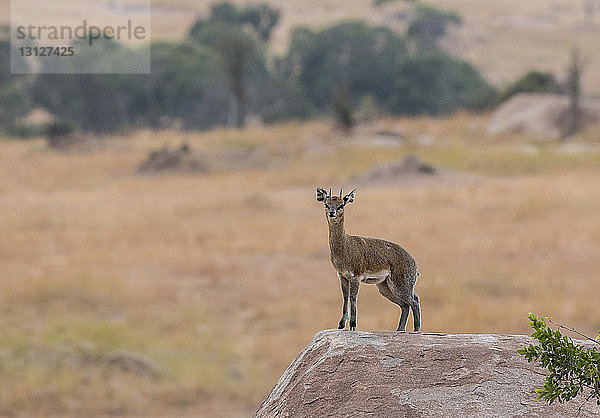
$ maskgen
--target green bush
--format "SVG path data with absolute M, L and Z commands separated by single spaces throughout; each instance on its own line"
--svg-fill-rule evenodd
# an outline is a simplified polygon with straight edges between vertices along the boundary
M 391 84 L 394 94 L 386 105 L 394 113 L 414 115 L 425 113 L 437 115 L 449 113 L 459 108 L 473 110 L 479 110 L 496 102 L 496 90 L 488 84 L 474 67 L 467 63 L 459 60 L 439 51 L 431 51 L 430 53 L 407 59 L 399 66 L 398 71 Z
M 501 100 L 505 100 L 518 93 L 559 93 L 563 90 L 557 80 L 551 73 L 536 71 L 529 71 L 523 76 L 507 88 L 502 94 Z
M 62 136 L 71 135 L 75 131 L 75 127 L 71 124 L 66 122 L 55 122 L 48 124 L 44 130 L 44 133 L 49 137 L 54 138 Z
M 593 348 L 587 348 L 574 344 L 570 338 L 561 334 L 560 330 L 553 331 L 545 322 L 542 317 L 538 318 L 533 314 L 529 313 L 530 324 L 534 330 L 531 336 L 539 341 L 538 345 L 529 344 L 517 352 L 524 356 L 528 362 L 538 362 L 550 372 L 542 389 L 537 389 L 538 400 L 544 400 L 551 404 L 556 400 L 560 403 L 571 400 L 581 393 L 588 392 L 587 399 L 595 398 L 597 404 L 600 405 L 600 352 Z M 594 341 L 600 344 L 600 332 L 598 339 Z

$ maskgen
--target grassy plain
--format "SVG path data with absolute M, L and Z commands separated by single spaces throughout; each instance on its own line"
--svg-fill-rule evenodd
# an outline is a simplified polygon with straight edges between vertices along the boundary
M 327 122 L 293 123 L 241 131 L 223 130 L 194 134 L 171 131 L 143 131 L 109 141 L 101 151 L 58 153 L 47 148 L 43 140 L 0 140 L 0 415 L 159 415 L 250 416 L 289 363 L 318 330 L 336 326 L 341 308 L 339 284 L 328 259 L 326 220 L 313 195 L 316 186 L 354 188 L 353 177 L 380 163 L 416 154 L 430 164 L 462 173 L 459 178 L 411 181 L 389 184 L 359 185 L 356 203 L 347 211 L 347 232 L 384 238 L 400 243 L 418 258 L 422 275 L 416 289 L 422 300 L 423 330 L 459 333 L 528 333 L 526 313 L 533 310 L 592 335 L 599 329 L 600 205 L 600 151 L 566 152 L 560 145 L 535 143 L 523 138 L 486 138 L 486 117 L 460 114 L 446 119 L 385 120 L 345 138 L 332 130 Z M 184 140 L 209 158 L 244 149 L 264 150 L 265 161 L 252 167 L 220 169 L 197 175 L 173 174 L 139 175 L 135 171 L 150 151 L 167 144 L 175 146 Z M 374 287 L 362 286 L 359 298 L 359 330 L 392 330 L 398 322 L 398 309 L 379 295 Z M 157 375 L 137 374 L 108 366 L 106 357 L 118 351 L 140 355 L 158 369 Z M 378 129 L 402 131 L 404 138 L 394 145 L 368 141 Z M 591 146 L 597 131 L 580 136 L 582 147 Z

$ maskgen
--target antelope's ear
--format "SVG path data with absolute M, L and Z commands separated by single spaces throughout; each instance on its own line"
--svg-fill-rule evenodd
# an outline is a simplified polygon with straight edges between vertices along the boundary
M 319 202 L 325 201 L 325 200 L 327 196 L 327 192 L 323 189 L 321 188 L 317 188 L 316 193 L 316 200 Z
M 344 204 L 353 203 L 355 198 L 356 192 L 356 188 L 349 193 L 343 197 L 344 203 Z

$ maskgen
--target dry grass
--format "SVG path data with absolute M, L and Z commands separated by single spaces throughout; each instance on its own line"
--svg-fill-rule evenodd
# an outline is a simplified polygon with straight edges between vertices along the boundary
M 241 131 L 217 130 L 202 134 L 143 131 L 117 140 L 119 144 L 94 153 L 58 153 L 48 150 L 41 140 L 0 142 L 0 414 L 97 415 L 101 414 L 247 416 L 255 409 L 295 354 L 321 329 L 336 326 L 341 307 L 339 286 L 328 258 L 326 221 L 314 197 L 315 186 L 352 187 L 348 179 L 378 163 L 417 152 L 426 162 L 467 173 L 473 181 L 437 182 L 361 187 L 347 215 L 347 232 L 386 238 L 400 243 L 418 258 L 422 276 L 416 288 L 422 301 L 424 331 L 528 333 L 526 313 L 533 310 L 593 335 L 600 326 L 598 264 L 600 257 L 600 192 L 596 180 L 600 170 L 599 152 L 568 154 L 557 152 L 555 145 L 529 143 L 526 147 L 516 138 L 487 139 L 484 133 L 486 117 L 460 114 L 448 119 L 386 120 L 374 128 L 400 129 L 408 139 L 397 146 L 371 146 L 339 137 L 326 123 L 290 124 Z M 184 141 L 208 155 L 249 148 L 264 149 L 274 164 L 239 170 L 222 170 L 199 176 L 179 175 L 138 176 L 135 170 L 150 150 Z M 359 299 L 359 329 L 395 329 L 399 310 L 378 295 L 375 287 L 363 286 Z M 103 356 L 117 350 L 139 353 L 150 359 L 161 372 L 156 378 L 105 367 Z M 583 140 L 596 136 L 588 131 Z

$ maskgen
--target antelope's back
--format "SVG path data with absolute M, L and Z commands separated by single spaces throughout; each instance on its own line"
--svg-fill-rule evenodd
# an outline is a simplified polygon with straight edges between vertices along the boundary
M 358 258 L 359 263 L 356 267 L 360 269 L 361 273 L 367 271 L 377 271 L 390 268 L 393 270 L 401 270 L 409 274 L 417 275 L 417 263 L 410 253 L 398 244 L 380 239 L 355 236 L 348 236 L 348 245 L 355 254 L 361 254 Z

